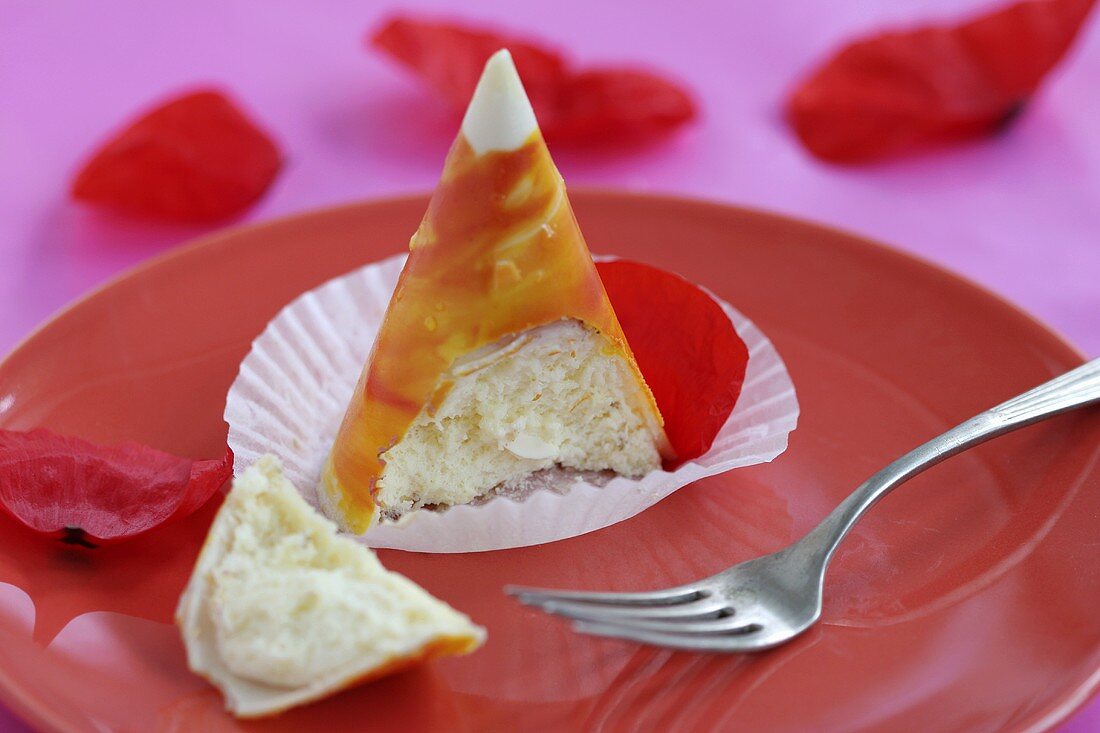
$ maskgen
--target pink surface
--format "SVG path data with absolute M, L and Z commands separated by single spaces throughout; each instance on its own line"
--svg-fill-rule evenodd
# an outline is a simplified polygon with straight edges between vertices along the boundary
M 1100 28 L 1092 26 L 1020 122 L 1001 138 L 894 163 L 839 169 L 818 163 L 798 146 L 780 120 L 778 106 L 784 91 L 808 65 L 850 34 L 887 22 L 898 23 L 983 5 L 969 0 L 836 0 L 706 1 L 676 4 L 675 21 L 664 4 L 620 10 L 618 4 L 573 0 L 528 4 L 465 0 L 462 12 L 556 40 L 582 63 L 641 59 L 686 80 L 697 91 L 704 112 L 697 125 L 659 144 L 640 149 L 598 152 L 554 151 L 569 183 L 682 193 L 797 214 L 875 237 L 964 273 L 1021 305 L 1062 332 L 1090 355 L 1100 354 L 1100 245 L 1100 141 L 1095 134 L 1100 112 Z M 267 197 L 243 219 L 257 220 L 354 199 L 426 189 L 433 184 L 457 121 L 443 106 L 388 62 L 361 49 L 362 32 L 383 17 L 387 8 L 364 2 L 246 2 L 242 0 L 193 0 L 187 3 L 98 2 L 4 3 L 0 45 L 0 351 L 5 351 L 55 309 L 123 269 L 207 230 L 141 224 L 95 215 L 68 203 L 64 192 L 71 173 L 92 144 L 130 113 L 158 97 L 193 84 L 217 82 L 231 90 L 280 140 L 287 154 L 287 167 Z M 1093 704 L 1061 730 L 1072 733 L 1100 730 L 1100 704 Z M 0 733 L 24 728 L 0 709 Z M 448 2 L 404 3 L 447 13 Z

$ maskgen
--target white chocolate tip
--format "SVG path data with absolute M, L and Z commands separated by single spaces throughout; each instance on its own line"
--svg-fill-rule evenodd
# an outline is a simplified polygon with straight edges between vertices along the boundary
M 537 121 L 509 51 L 502 48 L 491 56 L 487 62 L 464 117 L 461 129 L 472 149 L 479 155 L 492 151 L 509 151 L 519 149 L 531 134 L 538 130 Z

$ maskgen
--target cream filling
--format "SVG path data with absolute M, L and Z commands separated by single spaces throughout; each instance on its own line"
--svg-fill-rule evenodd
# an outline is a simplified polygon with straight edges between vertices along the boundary
M 603 336 L 575 320 L 562 320 L 524 333 L 478 351 L 459 361 L 441 381 L 452 386 L 434 412 L 422 411 L 401 441 L 381 456 L 386 464 L 378 484 L 377 499 L 380 509 L 391 517 L 426 506 L 450 506 L 467 503 L 503 485 L 512 485 L 535 472 L 556 466 L 583 471 L 611 470 L 625 476 L 640 476 L 659 467 L 664 434 L 643 390 L 628 362 L 611 348 Z

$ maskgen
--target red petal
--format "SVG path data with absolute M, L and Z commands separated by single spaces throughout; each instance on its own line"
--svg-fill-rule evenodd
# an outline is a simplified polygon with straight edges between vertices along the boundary
M 72 185 L 73 198 L 141 216 L 167 220 L 190 222 L 217 220 L 238 213 L 257 200 L 268 188 L 281 166 L 280 153 L 269 137 L 220 92 L 206 90 L 189 93 L 167 102 L 138 118 L 105 144 L 81 170 Z
M 748 350 L 721 307 L 702 289 L 677 275 L 640 263 L 618 260 L 596 264 L 610 300 L 645 379 L 653 393 L 665 421 L 665 429 L 680 464 L 705 453 L 733 409 L 741 390 L 748 361 Z
M 674 83 L 648 72 L 625 69 L 594 69 L 578 73 L 568 79 L 558 96 L 559 106 L 543 121 L 542 128 L 547 138 L 562 141 L 589 142 L 649 136 L 670 130 L 692 119 L 695 114 L 695 106 L 690 96 Z
M 552 101 L 560 83 L 567 75 L 563 59 L 555 51 L 543 48 L 533 43 L 484 29 L 477 29 L 454 23 L 425 21 L 409 17 L 395 17 L 381 27 L 368 41 L 376 48 L 385 52 L 417 74 L 459 110 L 468 104 L 487 59 L 498 50 L 508 47 L 533 104 Z
M 997 132 L 1010 122 L 1069 48 L 1095 0 L 1025 0 L 960 24 L 928 26 L 905 32 L 891 32 L 860 39 L 842 49 L 801 84 L 790 97 L 787 110 L 789 121 L 805 146 L 820 158 L 840 162 L 854 162 L 884 157 L 932 143 L 976 137 Z
M 695 117 L 695 106 L 687 92 L 666 79 L 644 71 L 628 69 L 595 69 L 574 73 L 560 54 L 530 41 L 481 28 L 455 23 L 422 20 L 406 16 L 390 20 L 375 33 L 369 42 L 415 72 L 459 111 L 466 107 L 489 55 L 506 47 L 512 55 L 546 139 L 577 143 L 603 142 L 614 139 L 643 137 L 668 131 Z
M 232 475 L 232 454 L 228 449 L 223 459 L 194 461 L 131 442 L 111 447 L 99 446 L 77 438 L 58 435 L 42 428 L 28 432 L 0 430 L 0 506 L 26 526 L 37 532 L 70 540 L 90 540 L 92 544 L 105 544 L 132 537 L 172 520 L 183 518 L 201 507 Z

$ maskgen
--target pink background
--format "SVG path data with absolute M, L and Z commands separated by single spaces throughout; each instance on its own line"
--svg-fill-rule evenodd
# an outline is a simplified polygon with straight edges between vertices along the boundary
M 834 168 L 811 159 L 794 141 L 778 115 L 784 91 L 817 59 L 845 38 L 878 25 L 960 13 L 986 4 L 972 0 L 767 0 L 713 0 L 629 4 L 568 0 L 538 3 L 465 0 L 461 3 L 415 2 L 404 5 L 444 13 L 458 5 L 466 17 L 489 20 L 557 42 L 582 63 L 641 60 L 689 82 L 701 100 L 702 118 L 691 128 L 648 148 L 602 152 L 554 151 L 569 183 L 686 194 L 790 213 L 860 232 L 961 272 L 1030 310 L 1092 356 L 1100 354 L 1100 93 L 1100 29 L 1095 21 L 1033 105 L 1007 134 L 992 140 L 892 163 L 856 168 Z M 361 198 L 427 189 L 432 186 L 457 123 L 450 111 L 383 59 L 362 49 L 361 38 L 392 7 L 362 0 L 192 0 L 176 3 L 0 0 L 0 353 L 7 350 L 57 308 L 113 275 L 210 228 L 180 228 L 130 222 L 86 212 L 65 200 L 69 176 L 92 145 L 130 113 L 178 89 L 209 82 L 225 86 L 278 138 L 287 155 L 286 168 L 264 200 L 242 218 L 257 220 Z M 1062 728 L 1063 733 L 1100 730 L 1100 703 L 1095 703 Z M 27 730 L 0 708 L 0 733 Z

